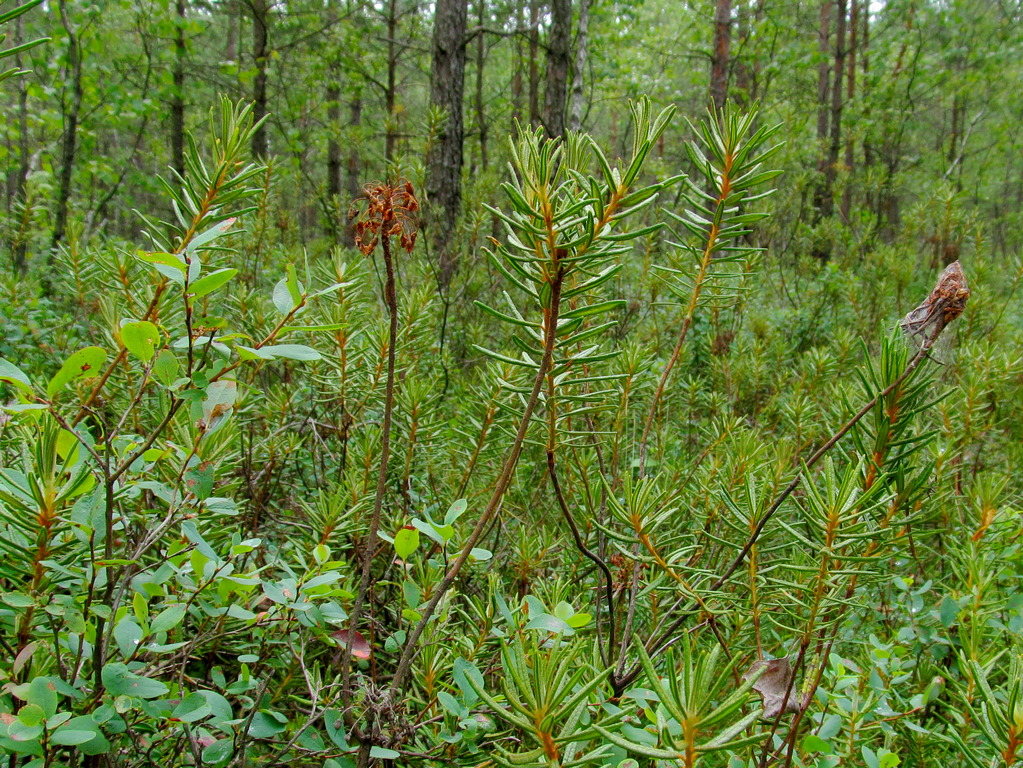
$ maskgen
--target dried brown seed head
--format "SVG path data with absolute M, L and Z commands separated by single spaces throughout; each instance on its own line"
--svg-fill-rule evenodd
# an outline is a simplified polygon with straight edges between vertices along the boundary
M 935 341 L 947 325 L 963 313 L 970 293 L 966 278 L 959 261 L 955 261 L 948 265 L 939 277 L 937 284 L 925 301 L 905 316 L 900 323 L 900 327 L 908 336 L 917 338 L 921 343 L 929 345 Z

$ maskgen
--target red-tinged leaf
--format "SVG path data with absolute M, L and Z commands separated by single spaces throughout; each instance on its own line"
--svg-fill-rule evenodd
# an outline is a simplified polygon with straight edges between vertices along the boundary
M 356 631 L 352 643 L 352 655 L 357 658 L 362 659 L 369 659 L 371 655 L 371 650 L 369 644 L 361 634 Z M 349 630 L 339 630 L 330 635 L 338 642 L 341 647 L 347 647 L 349 640 Z

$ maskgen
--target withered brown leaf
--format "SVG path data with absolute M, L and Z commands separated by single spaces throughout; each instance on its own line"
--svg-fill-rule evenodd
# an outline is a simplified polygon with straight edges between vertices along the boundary
M 793 670 L 788 657 L 768 660 L 758 658 L 743 676 L 745 680 L 755 675 L 762 669 L 764 670 L 752 686 L 762 697 L 764 710 L 762 717 L 770 721 L 785 713 L 794 713 L 799 710 L 798 693 L 793 682 Z
M 948 324 L 961 315 L 970 296 L 970 290 L 959 260 L 949 264 L 940 275 L 936 285 L 925 301 L 906 315 L 899 324 L 902 329 L 910 338 L 916 338 L 920 343 L 929 345 L 935 341 Z

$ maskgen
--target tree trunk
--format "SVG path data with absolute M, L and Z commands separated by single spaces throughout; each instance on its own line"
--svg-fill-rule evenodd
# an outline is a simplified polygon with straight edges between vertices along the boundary
M 51 251 L 48 261 L 52 265 L 55 249 L 65 236 L 73 169 L 77 146 L 77 132 L 80 112 L 83 95 L 81 51 L 80 40 L 68 16 L 67 7 L 67 0 L 59 0 L 59 11 L 62 25 L 68 37 L 68 63 L 67 67 L 70 78 L 71 101 L 64 116 L 64 129 L 61 146 L 59 182 L 55 223 L 51 241 Z
M 818 159 L 817 164 L 818 180 L 815 186 L 814 197 L 814 222 L 831 215 L 828 200 L 830 196 L 827 190 L 827 148 L 830 136 L 829 123 L 831 113 L 829 96 L 831 79 L 830 74 L 830 33 L 832 10 L 831 0 L 821 0 L 818 34 L 818 51 L 820 59 L 818 68 L 817 109 L 817 127 Z
M 750 58 L 755 57 L 753 38 L 751 34 L 751 8 L 744 2 L 740 2 L 738 6 L 736 24 L 739 51 L 743 54 L 735 60 L 735 87 L 737 104 L 744 105 L 756 98 L 753 94 L 754 86 L 751 67 L 749 62 Z
M 170 108 L 171 136 L 171 166 L 182 177 L 185 172 L 184 154 L 185 136 L 185 111 L 184 88 L 187 53 L 185 35 L 186 5 L 185 0 L 176 0 L 176 9 L 174 47 L 175 55 L 172 75 L 173 91 Z
M 464 134 L 463 117 L 464 81 L 466 57 L 467 0 L 436 0 L 431 75 L 431 105 L 445 111 L 446 119 L 428 153 L 426 187 L 429 204 L 429 234 L 439 261 L 439 279 L 442 289 L 448 285 L 457 267 L 457 248 L 453 237 L 461 202 L 461 176 Z
M 818 51 L 819 57 L 817 99 L 817 138 L 821 151 L 819 156 L 823 157 L 823 151 L 829 132 L 829 114 L 830 50 L 831 0 L 822 0 L 820 8 L 818 36 Z
M 253 20 L 253 55 L 256 72 L 253 82 L 253 119 L 258 122 L 264 120 L 267 114 L 267 69 L 269 52 L 268 41 L 269 8 L 267 0 L 251 0 Z M 269 152 L 265 122 L 253 134 L 251 151 L 254 158 L 264 158 Z
M 333 43 L 328 66 L 328 80 L 325 91 L 328 136 L 326 166 L 326 234 L 335 241 L 340 239 L 342 227 L 341 209 L 342 175 L 343 160 L 340 137 L 341 131 L 341 87 L 342 71 L 341 60 L 343 53 L 340 43 Z M 337 26 L 338 16 L 335 8 L 331 5 L 328 10 L 328 24 L 332 29 Z
M 485 42 L 485 36 L 482 30 L 486 20 L 486 0 L 477 0 L 478 22 L 480 31 L 477 37 L 476 58 L 475 103 L 476 120 L 479 134 L 480 150 L 480 160 L 482 168 L 485 172 L 489 166 L 488 149 L 488 129 L 485 111 L 484 96 L 484 74 L 486 54 Z
M 237 51 L 238 25 L 238 13 L 237 0 L 227 0 L 223 3 L 227 19 L 227 32 L 225 42 L 224 60 L 230 62 L 237 62 L 238 55 Z
M 851 104 L 855 96 L 859 23 L 859 0 L 850 0 L 849 42 L 847 64 L 846 98 L 847 104 Z M 849 221 L 852 203 L 852 188 L 851 179 L 854 162 L 854 151 L 853 138 L 851 133 L 846 137 L 845 146 L 844 164 L 850 180 L 846 185 L 844 190 L 841 207 L 841 214 L 843 221 Z
M 539 101 L 540 84 L 539 73 L 539 29 L 542 4 L 541 0 L 530 0 L 530 14 L 529 21 L 530 25 L 529 44 L 529 120 L 531 125 L 539 125 L 541 119 Z
M 552 23 L 548 39 L 546 84 L 544 114 L 544 124 L 549 137 L 563 137 L 565 133 L 568 80 L 571 44 L 572 0 L 551 0 Z
M 841 127 L 843 104 L 843 81 L 845 77 L 846 17 L 847 11 L 846 0 L 837 0 L 836 42 L 834 51 L 833 80 L 830 91 L 831 99 L 831 110 L 829 130 L 829 149 L 825 169 L 824 207 L 826 215 L 830 217 L 833 213 L 833 190 L 837 175 L 841 144 Z
M 719 112 L 724 108 L 728 92 L 728 74 L 731 38 L 731 25 L 732 5 L 731 0 L 715 0 L 715 21 L 714 44 L 711 67 L 710 94 L 715 110 Z
M 523 110 L 524 72 L 526 68 L 523 35 L 515 35 L 515 60 L 511 86 L 512 96 L 512 126 L 513 132 L 522 120 Z M 521 28 L 525 28 L 527 18 L 525 2 L 517 4 L 515 12 L 516 25 Z
M 585 104 L 585 73 L 589 65 L 588 42 L 589 10 L 592 0 L 580 0 L 572 83 L 568 122 L 568 128 L 572 131 L 581 131 Z
M 958 154 L 959 146 L 964 131 L 965 107 L 963 99 L 957 89 L 953 94 L 952 101 L 950 121 L 950 134 L 948 147 L 946 155 L 946 161 L 951 168 L 956 160 Z
M 396 37 L 398 22 L 397 0 L 388 0 L 388 14 L 386 19 L 387 29 L 387 77 L 384 96 L 385 100 L 386 121 L 385 130 L 385 160 L 387 167 L 387 175 L 390 176 L 392 164 L 395 158 L 397 141 L 396 108 L 397 99 L 396 92 L 397 67 L 398 63 L 398 50 Z
M 28 81 L 20 76 L 17 80 L 18 94 L 18 166 L 15 181 L 9 188 L 7 208 L 10 215 L 14 201 L 19 201 L 24 207 L 20 217 L 23 224 L 12 245 L 12 262 L 16 273 L 23 274 L 27 271 L 27 223 L 31 214 L 31 207 L 28 200 L 27 180 L 30 168 L 29 132 L 28 123 Z M 22 20 L 20 16 L 15 19 L 15 44 L 20 46 L 24 41 L 22 31 Z M 24 69 L 20 51 L 16 56 L 15 63 L 18 70 Z
M 349 142 L 349 151 L 347 156 L 345 186 L 349 204 L 360 196 L 361 188 L 361 167 L 360 142 L 352 138 Z M 352 134 L 356 134 L 361 126 L 362 104 L 361 93 L 356 87 L 349 103 L 349 126 Z M 342 236 L 344 245 L 348 247 L 355 247 L 355 232 L 356 216 L 350 207 L 346 214 L 346 226 Z
M 341 105 L 340 70 L 335 59 L 330 66 L 329 81 L 326 90 L 328 132 L 326 172 L 327 176 L 326 187 L 328 212 L 327 235 L 335 239 L 339 236 L 342 184 L 342 167 L 343 163 L 341 145 L 339 138 L 341 127 Z

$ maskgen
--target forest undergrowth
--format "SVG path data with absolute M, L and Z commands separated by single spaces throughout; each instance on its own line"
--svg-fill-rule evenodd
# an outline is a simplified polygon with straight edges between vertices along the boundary
M 1023 266 L 992 256 L 978 225 L 951 255 L 922 250 L 918 236 L 937 207 L 923 203 L 902 237 L 874 249 L 846 248 L 826 261 L 760 245 L 800 238 L 774 215 L 789 193 L 778 161 L 783 133 L 756 113 L 732 108 L 693 122 L 684 168 L 670 169 L 656 149 L 675 112 L 633 104 L 630 155 L 614 159 L 584 133 L 554 141 L 524 126 L 512 146 L 502 202 L 458 230 L 473 247 L 455 280 L 442 279 L 421 215 L 422 191 L 402 178 L 368 183 L 354 213 L 356 248 L 302 249 L 275 222 L 274 167 L 247 157 L 257 123 L 248 107 L 223 100 L 187 150 L 185 172 L 164 177 L 165 209 L 142 212 L 139 242 L 71 238 L 58 250 L 32 253 L 27 276 L 2 277 L 0 360 L 0 748 L 12 766 L 544 765 L 555 766 L 1013 766 L 1023 738 L 1023 610 L 1019 473 L 1023 440 L 1023 334 L 1017 293 Z

